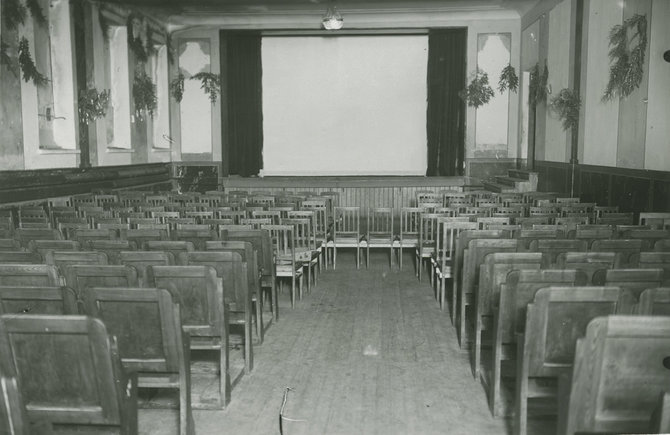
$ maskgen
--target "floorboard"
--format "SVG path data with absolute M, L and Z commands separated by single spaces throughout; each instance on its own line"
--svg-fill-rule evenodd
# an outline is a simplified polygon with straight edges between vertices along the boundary
M 337 270 L 328 269 L 321 274 L 318 284 L 291 310 L 288 287 L 280 297 L 281 319 L 269 328 L 263 344 L 255 347 L 255 367 L 251 375 L 243 376 L 233 389 L 231 404 L 224 410 L 195 410 L 194 414 L 197 434 L 279 434 L 279 411 L 286 388 L 291 388 L 284 409 L 283 435 L 322 434 L 509 434 L 509 420 L 491 418 L 483 388 L 472 377 L 467 353 L 459 349 L 455 332 L 446 310 L 440 311 L 427 278 L 420 283 L 415 276 L 408 250 L 404 270 L 389 269 L 386 253 L 372 253 L 370 269 L 356 269 L 350 252 L 342 251 Z M 141 409 L 140 414 L 140 430 L 143 435 L 176 433 L 176 410 Z

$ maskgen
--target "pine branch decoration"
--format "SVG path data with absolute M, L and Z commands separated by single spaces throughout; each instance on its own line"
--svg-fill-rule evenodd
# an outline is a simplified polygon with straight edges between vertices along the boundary
M 192 80 L 201 80 L 201 87 L 209 96 L 210 100 L 212 104 L 216 103 L 218 96 L 221 92 L 220 83 L 220 76 L 221 75 L 207 72 L 201 72 L 196 74 L 191 77 Z
M 150 25 L 147 26 L 146 35 L 145 52 L 147 55 L 149 57 L 156 54 L 157 50 L 154 45 L 153 40 L 153 30 Z
M 541 102 L 546 101 L 547 93 L 547 83 L 549 74 L 547 65 L 545 64 L 543 71 L 540 72 L 539 64 L 535 64 L 535 66 L 530 70 L 529 93 L 529 104 L 535 106 Z
M 127 21 L 127 39 L 128 45 L 135 57 L 137 61 L 141 63 L 145 63 L 148 59 L 148 54 L 146 51 L 145 45 L 140 36 L 134 34 L 134 22 L 139 19 L 137 15 L 133 13 L 128 16 Z
M 495 94 L 489 83 L 488 74 L 478 69 L 467 88 L 459 92 L 459 96 L 470 106 L 477 108 L 489 102 L 490 100 Z
M 564 130 L 577 127 L 579 119 L 579 114 L 581 105 L 581 101 L 579 95 L 570 89 L 564 88 L 556 96 L 552 98 L 550 105 L 553 110 L 557 113 L 562 121 L 562 123 Z
M 177 77 L 170 82 L 170 92 L 173 97 L 177 103 L 181 102 L 183 98 L 184 88 L 184 82 L 185 78 L 183 74 L 180 73 Z
M 26 0 L 26 5 L 34 21 L 39 25 L 43 27 L 46 27 L 48 23 L 43 11 L 40 5 L 38 0 Z
M 132 93 L 135 107 L 136 114 L 141 117 L 141 114 L 144 109 L 152 118 L 157 106 L 156 86 L 146 72 L 139 70 L 135 74 Z
M 49 80 L 41 73 L 37 69 L 30 54 L 29 43 L 25 37 L 22 37 L 19 43 L 18 49 L 19 55 L 18 59 L 21 70 L 23 74 L 23 78 L 25 82 L 32 81 L 37 86 L 43 86 L 47 84 Z
M 27 15 L 27 11 L 26 7 L 22 4 L 20 0 L 3 0 L 2 13 L 4 16 L 5 24 L 9 30 L 13 30 L 17 29 L 20 25 L 24 24 Z
M 517 92 L 519 79 L 514 68 L 510 63 L 501 71 L 498 87 L 499 92 L 502 93 L 507 89 L 513 92 Z
M 647 47 L 647 22 L 646 15 L 635 14 L 620 25 L 614 26 L 610 32 L 609 39 L 610 77 L 601 101 L 610 101 L 618 96 L 624 98 L 628 96 L 639 87 L 643 77 L 644 60 Z M 631 41 L 637 41 L 637 45 L 630 47 Z
M 106 116 L 110 99 L 110 90 L 104 90 L 100 93 L 94 88 L 85 90 L 81 90 L 78 102 L 80 122 L 87 125 L 99 118 Z

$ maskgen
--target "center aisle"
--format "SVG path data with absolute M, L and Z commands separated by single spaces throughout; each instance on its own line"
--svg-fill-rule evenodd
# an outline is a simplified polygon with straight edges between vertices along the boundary
M 295 421 L 284 420 L 283 435 L 312 434 L 506 434 L 505 420 L 491 418 L 482 386 L 472 378 L 466 352 L 459 350 L 455 332 L 446 313 L 439 311 L 426 278 L 420 284 L 413 274 L 412 262 L 406 262 L 403 271 L 389 270 L 387 258 L 380 254 L 372 256 L 370 269 L 356 270 L 349 253 L 341 255 L 337 271 L 329 269 L 321 274 L 318 285 L 291 310 L 288 306 L 288 288 L 281 296 L 280 321 L 269 328 L 263 345 L 255 347 L 255 367 L 251 376 L 244 376 L 232 391 L 232 402 L 225 411 L 194 411 L 197 434 L 279 434 L 278 414 L 286 387 L 291 387 L 283 415 Z M 165 423 L 155 411 L 140 410 L 140 428 L 143 433 L 167 433 L 157 426 Z

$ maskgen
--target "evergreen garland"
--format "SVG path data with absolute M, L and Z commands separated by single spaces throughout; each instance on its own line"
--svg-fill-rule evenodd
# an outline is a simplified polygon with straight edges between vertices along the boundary
M 154 45 L 153 40 L 153 30 L 150 25 L 147 26 L 146 35 L 145 52 L 147 55 L 149 57 L 156 54 L 157 50 Z
M 478 69 L 467 88 L 459 92 L 459 96 L 470 106 L 477 108 L 489 102 L 491 98 L 495 95 L 493 90 L 489 84 L 488 74 Z
M 18 0 L 3 0 L 2 13 L 3 16 L 4 14 L 5 24 L 9 30 L 13 30 L 17 29 L 20 25 L 24 24 L 27 14 L 27 10 L 25 6 Z
M 98 92 L 96 88 L 89 89 L 80 91 L 78 103 L 80 122 L 87 125 L 99 118 L 106 116 L 110 98 L 110 90 L 103 90 L 102 92 Z
M 132 92 L 133 96 L 135 109 L 137 116 L 141 118 L 143 110 L 147 112 L 152 118 L 157 106 L 156 85 L 154 85 L 150 77 L 146 73 L 145 71 L 138 69 L 135 74 Z
M 184 82 L 185 78 L 183 74 L 179 73 L 177 77 L 170 82 L 170 92 L 173 97 L 177 103 L 181 102 L 183 98 L 184 88 Z
M 148 54 L 146 51 L 145 45 L 140 35 L 134 35 L 134 26 L 133 24 L 135 20 L 139 20 L 138 16 L 134 13 L 131 13 L 127 18 L 127 39 L 128 45 L 130 49 L 133 53 L 135 57 L 138 62 L 143 63 L 148 60 Z
M 26 5 L 34 21 L 39 25 L 43 27 L 46 27 L 48 23 L 46 18 L 40 5 L 38 0 L 26 0 Z
M 542 72 L 540 72 L 539 64 L 536 63 L 530 72 L 529 89 L 529 105 L 534 106 L 541 102 L 546 101 L 547 93 L 547 82 L 549 73 L 546 63 Z
M 556 111 L 562 121 L 563 129 L 566 130 L 577 127 L 579 119 L 579 114 L 581 103 L 579 95 L 570 89 L 564 88 L 551 100 L 551 108 Z
M 610 32 L 609 39 L 610 77 L 602 98 L 603 101 L 610 101 L 618 96 L 624 98 L 630 95 L 639 86 L 643 76 L 644 59 L 647 46 L 647 22 L 646 15 L 635 14 L 620 25 L 614 26 Z M 631 48 L 630 45 L 633 40 L 637 40 L 637 45 Z M 633 33 L 629 37 L 629 31 Z
M 189 79 L 194 80 L 201 80 L 201 87 L 205 92 L 209 94 L 209 97 L 212 104 L 216 103 L 218 96 L 221 92 L 220 85 L 220 75 L 208 72 L 201 72 L 194 75 Z
M 23 78 L 25 82 L 32 81 L 37 86 L 45 86 L 48 82 L 48 78 L 38 71 L 34 63 L 30 53 L 29 44 L 28 40 L 24 37 L 22 37 L 19 43 L 18 50 L 19 56 L 18 58 L 20 67 L 23 74 Z
M 502 93 L 507 89 L 513 92 L 517 92 L 519 79 L 514 68 L 510 63 L 501 71 L 498 87 L 499 92 Z

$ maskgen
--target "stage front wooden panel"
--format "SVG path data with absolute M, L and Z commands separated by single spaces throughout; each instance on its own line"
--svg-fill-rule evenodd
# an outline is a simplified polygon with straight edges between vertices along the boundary
M 468 177 L 387 177 L 371 176 L 369 177 L 277 177 L 247 178 L 235 177 L 223 178 L 221 183 L 225 191 L 238 190 L 244 190 L 250 192 L 267 191 L 273 193 L 281 191 L 288 192 L 298 192 L 309 191 L 318 194 L 328 191 L 333 191 L 339 193 L 339 206 L 360 206 L 362 211 L 370 207 L 388 207 L 398 210 L 402 207 L 415 206 L 416 191 L 461 191 L 478 186 L 476 182 Z

